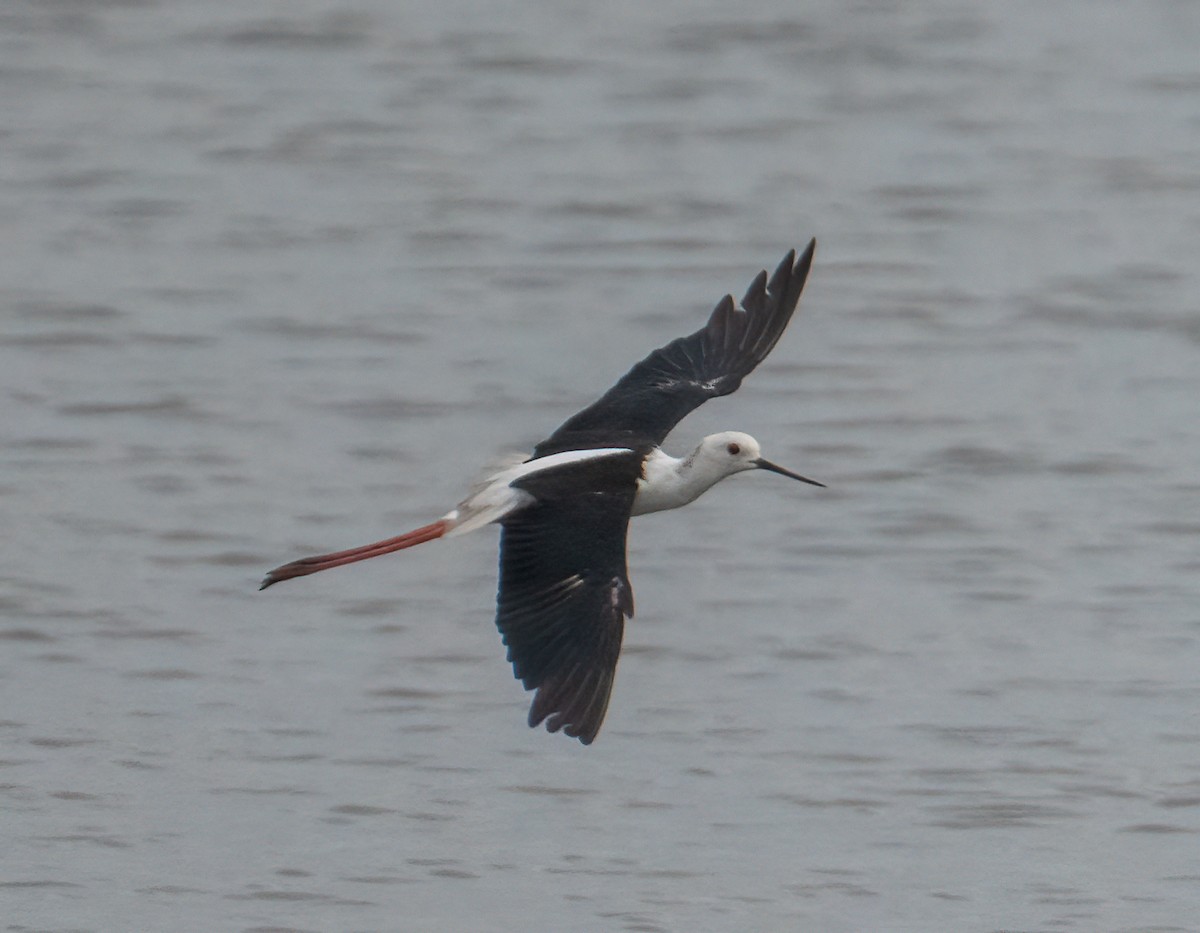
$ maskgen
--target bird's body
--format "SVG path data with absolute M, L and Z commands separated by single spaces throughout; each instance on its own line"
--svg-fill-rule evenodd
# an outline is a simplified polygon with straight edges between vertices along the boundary
M 789 252 L 770 279 L 761 271 L 738 307 L 730 295 L 721 300 L 703 329 L 654 351 L 594 404 L 573 416 L 525 458 L 486 475 L 455 508 L 435 522 L 399 536 L 362 547 L 298 560 L 269 572 L 261 587 L 498 523 L 502 526 L 497 622 L 517 677 L 535 694 L 528 721 L 591 743 L 600 728 L 609 700 L 626 618 L 633 616 L 633 598 L 624 558 L 628 518 L 687 505 L 726 476 L 760 468 L 816 485 L 822 485 L 762 459 L 757 440 L 737 431 L 706 436 L 688 457 L 674 458 L 659 447 L 676 423 L 709 398 L 731 393 L 775 345 L 795 310 L 812 261 L 815 240 L 799 258 Z

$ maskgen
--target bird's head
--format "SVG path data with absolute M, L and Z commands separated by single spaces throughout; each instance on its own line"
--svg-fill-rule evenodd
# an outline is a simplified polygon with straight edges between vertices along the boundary
M 761 455 L 761 448 L 757 440 L 751 436 L 742 432 L 726 431 L 705 437 L 701 443 L 697 455 L 715 464 L 719 464 L 725 475 L 751 470 L 762 469 L 813 485 L 824 487 L 824 484 L 788 470 L 764 459 Z

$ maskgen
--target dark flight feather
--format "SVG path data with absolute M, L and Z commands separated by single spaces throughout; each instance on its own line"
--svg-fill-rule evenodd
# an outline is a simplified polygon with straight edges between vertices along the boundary
M 521 479 L 514 484 L 537 497 L 534 503 L 502 522 L 496 622 L 515 672 L 527 690 L 537 690 L 528 716 L 531 727 L 545 721 L 549 732 L 560 730 L 588 745 L 597 735 L 605 716 L 623 636 L 625 618 L 633 616 L 634 604 L 626 566 L 626 534 L 642 458 L 632 450 L 630 454 L 571 464 Z
M 814 239 L 797 259 L 794 249 L 787 254 L 768 281 L 765 270 L 756 277 L 738 306 L 730 294 L 720 300 L 705 326 L 689 336 L 679 338 L 656 350 L 636 365 L 597 401 L 570 418 L 536 448 L 535 456 L 591 446 L 596 438 L 604 438 L 609 445 L 624 437 L 636 445 L 660 445 L 678 422 L 708 399 L 734 393 L 743 379 L 770 353 L 788 324 L 798 304 L 812 262 L 815 245 Z

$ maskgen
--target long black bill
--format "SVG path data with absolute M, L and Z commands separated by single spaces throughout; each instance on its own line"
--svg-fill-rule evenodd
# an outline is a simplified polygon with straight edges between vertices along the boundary
M 790 471 L 773 463 L 761 458 L 754 461 L 755 465 L 760 469 L 766 470 L 775 473 L 819 487 L 827 488 L 825 484 Z

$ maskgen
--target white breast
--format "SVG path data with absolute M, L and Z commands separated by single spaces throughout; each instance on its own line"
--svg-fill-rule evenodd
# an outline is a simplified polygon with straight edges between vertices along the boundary
M 689 496 L 681 469 L 684 462 L 667 454 L 658 448 L 654 448 L 647 457 L 643 466 L 643 476 L 639 480 L 632 511 L 633 516 L 679 507 L 693 500 L 695 495 Z

